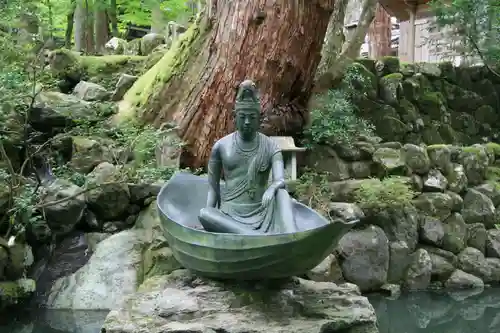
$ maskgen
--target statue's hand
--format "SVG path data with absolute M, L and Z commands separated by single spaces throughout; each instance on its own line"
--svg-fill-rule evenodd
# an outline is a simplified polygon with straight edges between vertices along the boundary
M 264 193 L 262 199 L 262 206 L 267 207 L 268 207 L 275 195 L 277 190 L 275 186 L 270 186 Z

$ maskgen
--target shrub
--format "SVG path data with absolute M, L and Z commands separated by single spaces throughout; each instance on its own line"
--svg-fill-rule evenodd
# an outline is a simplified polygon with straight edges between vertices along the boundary
M 355 109 L 343 91 L 339 90 L 330 90 L 325 94 L 316 96 L 315 101 L 315 105 L 310 114 L 310 125 L 306 131 L 306 133 L 314 144 L 347 144 L 351 142 L 359 135 L 372 135 L 374 127 L 367 121 L 358 117 L 355 113 Z
M 409 205 L 414 197 L 415 193 L 408 182 L 407 178 L 396 176 L 392 176 L 382 180 L 376 179 L 370 179 L 366 181 L 354 192 L 355 200 L 363 209 L 367 209 L 378 210 Z

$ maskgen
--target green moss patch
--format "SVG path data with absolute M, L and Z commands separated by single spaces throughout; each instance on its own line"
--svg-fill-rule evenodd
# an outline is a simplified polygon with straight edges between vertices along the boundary
M 412 189 L 409 179 L 405 177 L 393 176 L 382 180 L 376 179 L 371 179 L 364 182 L 359 188 L 355 190 L 354 195 L 355 201 L 364 209 L 378 210 L 401 206 L 409 205 L 416 194 Z
M 204 39 L 202 34 L 207 32 L 204 26 L 199 21 L 192 24 L 189 28 L 172 46 L 158 62 L 139 78 L 127 92 L 119 108 L 118 114 L 115 118 L 115 122 L 119 123 L 137 118 L 139 110 L 147 108 L 148 104 L 155 100 L 158 94 L 169 80 L 178 75 L 183 75 L 186 69 L 186 65 L 194 50 L 199 49 L 200 44 Z

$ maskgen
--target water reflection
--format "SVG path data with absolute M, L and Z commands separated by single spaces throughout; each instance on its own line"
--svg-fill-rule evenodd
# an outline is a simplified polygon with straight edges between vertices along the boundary
M 14 318 L 10 318 L 10 322 L 0 322 L 0 332 L 5 333 L 99 333 L 107 313 L 106 311 L 74 311 L 52 310 L 33 312 L 28 317 L 20 314 Z
M 369 297 L 376 311 L 379 322 L 380 333 L 480 333 L 500 333 L 500 288 L 495 289 L 488 289 L 483 292 L 466 291 L 453 293 L 437 293 L 425 292 L 402 295 L 397 299 L 393 300 L 379 296 L 373 296 Z

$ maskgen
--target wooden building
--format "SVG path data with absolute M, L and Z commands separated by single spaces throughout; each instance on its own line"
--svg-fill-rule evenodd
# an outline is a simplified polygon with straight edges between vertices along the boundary
M 451 61 L 458 65 L 469 59 L 459 54 L 455 51 L 457 45 L 460 41 L 452 37 L 455 35 L 444 29 L 438 29 L 435 25 L 434 16 L 428 4 L 431 0 L 379 0 L 379 2 L 391 16 L 396 17 L 400 22 L 399 26 L 400 30 L 398 52 L 398 56 L 402 62 L 430 62 Z

